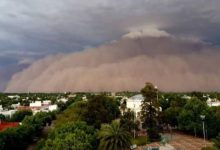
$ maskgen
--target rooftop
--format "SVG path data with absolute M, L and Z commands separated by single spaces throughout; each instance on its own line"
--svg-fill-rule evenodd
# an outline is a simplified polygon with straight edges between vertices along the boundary
M 1 131 L 8 128 L 14 128 L 19 126 L 19 122 L 0 122 L 0 131 Z

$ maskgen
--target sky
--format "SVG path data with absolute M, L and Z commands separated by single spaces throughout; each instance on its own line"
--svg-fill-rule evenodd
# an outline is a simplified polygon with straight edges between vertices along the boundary
M 176 91 L 201 90 L 220 90 L 218 84 L 220 80 L 217 78 L 220 74 L 217 66 L 219 62 L 217 56 L 219 56 L 220 34 L 220 0 L 214 0 L 134 0 L 92 0 L 88 1 L 84 0 L 64 0 L 60 1 L 48 0 L 0 0 L 0 91 L 26 92 L 29 91 L 58 91 L 67 90 L 76 91 L 129 90 L 137 90 L 144 85 L 144 81 L 149 80 L 157 84 L 164 90 Z M 127 67 L 131 66 L 135 67 L 135 65 L 143 66 L 136 70 L 142 76 L 130 74 Z M 177 66 L 172 66 L 169 61 L 177 58 Z M 161 70 L 168 73 L 162 80 L 160 74 Z M 185 62 L 186 74 L 177 69 L 183 67 Z M 53 80 L 48 81 L 47 77 L 51 78 L 51 70 L 53 70 Z M 172 79 L 170 77 L 175 79 L 174 83 L 164 82 Z M 98 72 L 100 75 L 100 82 L 96 77 Z M 62 75 L 59 74 L 62 67 L 64 71 Z M 68 81 L 63 80 L 72 74 Z M 116 74 L 111 76 L 108 70 Z M 141 72 L 147 69 L 151 72 Z M 70 80 L 73 85 L 67 85 Z M 91 75 L 87 76 L 82 76 L 86 73 Z M 189 78 L 187 83 L 182 82 Z M 106 83 L 106 81 L 111 81 L 112 84 Z M 160 47 L 157 46 L 162 45 L 166 48 Z M 148 68 L 157 65 L 158 67 Z M 77 59 L 79 54 L 81 59 Z M 95 63 L 92 67 L 91 62 Z M 137 50 L 141 48 L 146 50 Z

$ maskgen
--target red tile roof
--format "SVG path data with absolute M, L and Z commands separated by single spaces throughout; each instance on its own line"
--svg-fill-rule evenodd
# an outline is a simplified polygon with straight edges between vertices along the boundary
M 0 131 L 1 131 L 8 128 L 15 127 L 19 126 L 19 122 L 1 122 L 0 125 Z

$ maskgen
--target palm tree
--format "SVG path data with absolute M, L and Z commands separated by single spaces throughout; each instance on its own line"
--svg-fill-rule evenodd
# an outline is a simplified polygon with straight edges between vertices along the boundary
M 102 150 L 127 150 L 130 148 L 131 144 L 131 138 L 132 138 L 130 134 L 125 129 L 121 127 L 120 122 L 119 120 L 115 120 L 110 124 L 104 124 L 102 125 L 100 130 L 98 133 L 98 137 L 100 140 L 99 149 Z

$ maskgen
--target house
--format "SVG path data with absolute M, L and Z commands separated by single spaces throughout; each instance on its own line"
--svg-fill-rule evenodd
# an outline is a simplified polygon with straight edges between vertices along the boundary
M 142 109 L 141 105 L 144 99 L 145 98 L 141 95 L 143 94 L 139 94 L 134 96 L 133 96 L 127 99 L 126 102 L 126 106 L 127 108 L 132 110 L 132 112 L 133 110 L 137 118 L 140 117 L 141 107 Z M 163 108 L 159 107 L 159 111 L 162 111 L 162 109 Z
M 62 98 L 57 100 L 59 102 L 61 102 L 65 103 L 69 100 L 66 98 Z
M 72 98 L 76 97 L 76 94 L 70 94 L 69 93 L 68 98 Z
M 59 108 L 58 107 L 55 103 L 55 105 L 49 105 L 48 109 L 49 107 L 49 111 L 55 111 Z
M 5 115 L 3 116 L 7 117 L 11 118 L 12 116 L 17 110 L 4 110 L 6 111 L 1 111 L 0 114 Z
M 18 95 L 9 95 L 8 98 L 12 99 L 16 99 L 14 98 L 18 99 L 21 97 Z
M 83 101 L 87 101 L 87 98 L 85 94 L 83 97 L 82 95 L 82 99 Z
M 111 92 L 111 96 L 114 97 L 116 96 L 116 93 L 115 92 Z
M 25 110 L 32 110 L 31 107 L 27 106 L 18 106 L 16 109 L 20 111 Z
M 44 100 L 42 105 L 45 106 L 47 106 L 51 104 L 51 100 Z
M 8 128 L 14 128 L 19 126 L 19 122 L 0 122 L 0 131 L 4 130 Z
M 133 110 L 135 112 L 136 116 L 137 117 L 138 117 L 138 113 L 139 114 L 141 110 L 141 106 L 142 102 L 144 99 L 144 97 L 140 94 L 133 96 L 127 99 L 126 102 L 126 107 L 129 109 Z
M 0 112 L 3 111 L 3 108 L 1 104 L 0 107 Z
M 31 107 L 41 107 L 42 105 L 41 101 L 36 101 L 31 103 L 28 105 Z
M 185 95 L 183 95 L 182 98 L 185 99 L 191 99 L 191 96 Z
M 11 107 L 15 109 L 16 108 L 20 106 L 20 103 L 16 103 L 18 104 L 12 104 Z
M 220 106 L 220 101 L 218 99 L 214 99 L 208 98 L 207 103 L 208 106 L 211 107 L 216 106 Z

